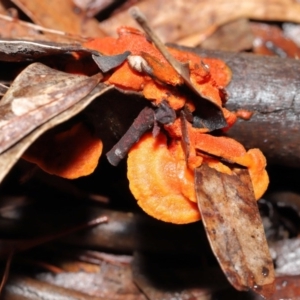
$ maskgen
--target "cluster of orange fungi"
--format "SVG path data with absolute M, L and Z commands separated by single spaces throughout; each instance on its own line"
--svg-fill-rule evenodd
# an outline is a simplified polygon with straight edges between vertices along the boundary
M 196 202 L 194 183 L 194 169 L 204 163 L 220 172 L 231 174 L 235 171 L 229 164 L 236 164 L 248 168 L 252 182 L 255 198 L 259 199 L 265 191 L 269 182 L 267 173 L 265 169 L 266 161 L 260 150 L 254 148 L 247 151 L 239 142 L 224 136 L 212 136 L 207 128 L 194 128 L 191 123 L 187 122 L 187 132 L 190 144 L 188 157 L 184 152 L 182 142 L 182 120 L 178 117 L 173 124 L 164 125 L 160 133 L 156 136 L 149 132 L 145 134 L 131 149 L 128 156 L 128 176 L 131 191 L 142 209 L 151 216 L 164 221 L 180 224 L 193 222 L 201 218 Z M 151 76 L 143 70 L 139 71 L 131 65 L 128 59 L 110 73 L 105 75 L 105 82 L 125 90 L 140 92 L 157 107 L 164 99 L 177 112 L 186 106 L 192 113 L 195 108 L 193 102 L 183 93 L 178 92 L 175 88 L 183 83 L 182 78 L 175 71 L 153 44 L 137 29 L 122 27 L 118 30 L 118 38 L 108 37 L 90 40 L 84 44 L 85 47 L 96 50 L 105 55 L 115 55 L 130 51 L 132 56 L 139 56 L 151 69 Z M 235 123 L 237 115 L 224 107 L 224 96 L 223 89 L 229 82 L 231 78 L 231 72 L 224 62 L 218 59 L 210 58 L 202 58 L 192 53 L 171 48 L 167 50 L 180 62 L 188 64 L 190 72 L 190 80 L 203 96 L 216 104 L 223 113 L 227 126 L 224 131 Z M 86 175 L 94 170 L 97 164 L 95 157 L 101 154 L 102 145 L 90 138 L 86 144 L 89 150 L 78 152 L 78 163 L 74 162 L 66 166 L 67 170 L 56 171 L 50 168 L 50 172 L 67 178 L 73 178 Z M 75 132 L 85 129 L 82 126 L 71 130 Z M 87 165 L 88 172 L 81 167 L 82 163 Z M 45 163 L 40 162 L 40 166 L 46 170 Z M 38 160 L 31 157 L 32 162 Z

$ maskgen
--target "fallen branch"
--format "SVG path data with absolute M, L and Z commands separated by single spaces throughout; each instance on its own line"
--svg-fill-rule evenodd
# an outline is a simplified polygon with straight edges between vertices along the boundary
M 246 109 L 255 112 L 249 121 L 240 120 L 229 130 L 228 135 L 238 140 L 247 148 L 257 148 L 261 149 L 268 159 L 269 163 L 278 164 L 295 167 L 300 167 L 300 142 L 299 137 L 300 125 L 299 121 L 300 105 L 300 61 L 292 59 L 284 59 L 276 57 L 261 56 L 244 53 L 236 53 L 213 51 L 184 47 L 183 49 L 194 52 L 202 56 L 219 58 L 225 61 L 229 66 L 232 72 L 232 81 L 226 89 L 229 95 L 227 106 L 230 110 Z

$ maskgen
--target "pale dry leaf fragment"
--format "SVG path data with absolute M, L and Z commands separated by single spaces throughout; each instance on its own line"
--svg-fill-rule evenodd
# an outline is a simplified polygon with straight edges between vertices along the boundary
M 198 204 L 209 241 L 213 251 L 223 271 L 232 285 L 239 290 L 246 290 L 251 289 L 265 297 L 269 297 L 272 293 L 274 289 L 274 269 L 267 243 L 261 219 L 259 213 L 248 171 L 244 169 L 234 169 L 233 175 L 228 175 L 217 171 L 204 164 L 195 170 L 195 185 Z
M 73 0 L 73 3 L 79 8 L 83 11 L 84 11 L 87 17 L 89 17 L 89 18 L 94 16 L 100 12 L 107 8 L 113 4 L 117 4 L 118 2 L 118 0 Z
M 86 18 L 85 14 L 80 12 L 81 11 L 77 9 L 72 0 L 66 0 L 62 1 L 58 0 L 47 1 L 31 0 L 13 0 L 12 2 L 18 6 L 24 13 L 32 19 L 34 23 L 45 27 L 54 29 L 64 31 L 71 34 L 88 37 L 101 37 L 105 35 L 98 25 L 98 21 L 93 18 Z
M 90 77 L 79 75 L 73 75 L 52 69 L 40 63 L 33 63 L 20 73 L 2 99 L 0 103 L 0 154 L 37 127 L 49 120 L 78 102 L 92 91 L 100 80 L 102 76 Z
M 227 23 L 221 26 L 210 36 L 201 43 L 201 48 L 205 49 L 225 51 L 233 51 L 237 52 L 250 49 L 252 48 L 254 37 L 250 27 L 249 21 L 244 18 L 240 18 L 242 19 L 235 20 Z
M 0 183 L 6 175 L 27 149 L 34 141 L 46 131 L 57 125 L 62 123 L 66 121 L 77 114 L 89 105 L 94 99 L 108 91 L 114 87 L 112 86 L 108 86 L 100 82 L 88 95 L 81 99 L 75 104 L 68 109 L 61 113 L 56 116 L 44 124 L 40 126 L 33 131 L 21 140 L 16 144 L 4 152 L 0 154 Z
M 44 27 L 28 22 L 23 21 L 10 16 L 5 15 L 0 13 L 0 34 L 1 38 L 20 39 L 32 40 L 37 41 L 42 41 L 67 43 L 82 42 L 86 41 L 86 38 L 76 35 L 69 34 L 65 32 Z

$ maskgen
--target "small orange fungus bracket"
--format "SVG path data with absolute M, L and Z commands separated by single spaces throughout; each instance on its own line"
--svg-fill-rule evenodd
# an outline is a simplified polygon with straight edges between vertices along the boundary
M 27 150 L 23 156 L 24 159 L 28 161 L 36 164 L 43 170 L 54 175 L 69 179 L 73 179 L 91 174 L 95 169 L 98 164 L 99 157 L 101 156 L 103 146 L 101 140 L 93 136 L 87 127 L 82 123 L 78 123 L 66 131 L 57 133 L 49 132 L 45 134 L 39 139 Z

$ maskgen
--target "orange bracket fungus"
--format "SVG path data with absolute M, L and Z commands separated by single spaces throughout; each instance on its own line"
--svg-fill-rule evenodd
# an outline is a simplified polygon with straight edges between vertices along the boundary
M 23 156 L 25 160 L 35 163 L 42 169 L 47 172 L 64 178 L 73 179 L 91 174 L 95 170 L 102 152 L 102 142 L 98 138 L 94 137 L 86 126 L 82 123 L 78 123 L 69 129 L 65 131 L 57 133 L 48 132 L 39 139 L 27 150 Z
M 146 32 L 148 36 L 136 29 L 122 26 L 118 31 L 119 38 L 110 37 L 91 39 L 83 45 L 87 48 L 96 50 L 105 55 L 120 55 L 127 51 L 131 53 L 123 63 L 105 76 L 106 82 L 126 91 L 140 92 L 151 103 L 153 108 L 147 107 L 142 111 L 122 138 L 107 154 L 108 159 L 114 166 L 129 153 L 128 162 L 128 175 L 131 191 L 138 201 L 139 205 L 149 214 L 164 221 L 176 223 L 187 223 L 200 219 L 200 214 L 195 213 L 195 198 L 194 192 L 185 192 L 181 185 L 190 186 L 187 190 L 194 189 L 194 177 L 193 172 L 204 163 L 218 171 L 227 174 L 232 174 L 232 168 L 237 165 L 248 170 L 252 181 L 255 198 L 258 199 L 265 191 L 268 185 L 268 178 L 265 168 L 265 159 L 262 153 L 257 149 L 247 151 L 241 144 L 234 140 L 220 134 L 232 126 L 241 113 L 231 112 L 224 107 L 227 99 L 227 95 L 224 89 L 231 79 L 231 72 L 224 62 L 218 59 L 202 58 L 190 52 L 165 47 L 153 33 L 141 15 L 134 11 L 133 15 Z M 191 215 L 183 213 L 178 215 L 175 213 L 176 201 L 170 206 L 171 202 L 163 199 L 172 199 L 172 193 L 176 194 L 176 199 L 182 199 L 177 203 L 187 203 L 186 209 L 191 208 Z M 154 183 L 158 181 L 166 182 L 166 178 L 172 178 L 176 183 L 168 189 L 163 189 L 159 192 Z M 165 121 L 157 120 L 156 116 L 161 114 L 168 106 L 168 113 L 163 113 Z M 153 127 L 152 138 L 147 132 Z M 177 166 L 181 171 L 175 176 Z M 181 165 L 180 169 L 178 165 L 185 164 L 186 171 Z M 179 154 L 181 162 L 177 163 Z M 160 213 L 159 206 L 164 212 Z M 150 141 L 158 146 L 154 147 Z M 163 157 L 166 161 L 164 167 Z
M 231 78 L 231 71 L 224 62 L 218 59 L 202 58 L 190 52 L 165 47 L 151 30 L 142 15 L 135 10 L 131 13 L 145 31 L 147 36 L 137 29 L 126 27 L 119 28 L 117 38 L 109 37 L 91 39 L 85 43 L 83 47 L 117 58 L 117 64 L 103 61 L 100 55 L 93 54 L 94 59 L 101 69 L 106 71 L 103 77 L 104 82 L 126 92 L 140 93 L 150 103 L 139 114 L 127 131 L 119 141 L 106 155 L 109 162 L 116 166 L 128 153 L 128 169 L 127 174 L 131 191 L 140 207 L 148 214 L 160 220 L 177 224 L 185 224 L 202 219 L 213 250 L 230 282 L 239 290 L 252 289 L 264 296 L 270 295 L 273 287 L 274 271 L 268 250 L 256 203 L 266 190 L 269 182 L 265 157 L 259 149 L 246 150 L 239 142 L 226 136 L 226 130 L 235 124 L 237 117 L 249 119 L 252 113 L 245 110 L 232 112 L 225 108 L 227 97 L 225 89 Z M 102 150 L 102 142 L 91 135 L 82 133 L 86 130 L 83 125 L 78 124 L 68 132 L 64 132 L 51 137 L 51 142 L 55 147 L 50 151 L 46 149 L 37 153 L 33 147 L 26 152 L 25 158 L 36 163 L 47 172 L 68 178 L 74 178 L 91 173 L 95 167 Z M 61 141 L 65 140 L 66 149 L 72 148 L 71 135 L 80 147 L 70 156 L 67 165 L 58 149 Z M 246 232 L 251 225 L 251 219 L 256 227 Z

